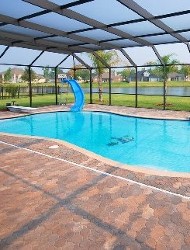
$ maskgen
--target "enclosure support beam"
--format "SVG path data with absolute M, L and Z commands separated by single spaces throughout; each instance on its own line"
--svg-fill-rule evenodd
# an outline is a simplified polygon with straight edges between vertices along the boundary
M 7 46 L 1 54 L 0 57 L 1 59 L 9 48 L 9 46 Z
M 112 103 L 111 98 L 112 93 L 110 92 L 112 92 L 111 87 L 111 66 L 109 69 L 109 105 L 110 107 Z
M 131 64 L 132 65 L 135 67 L 136 66 L 137 66 L 130 56 L 128 55 L 124 49 L 120 49 L 121 53 L 126 57 Z
M 75 63 L 75 59 L 73 55 L 72 54 L 73 60 L 73 78 L 76 79 L 76 72 Z
M 30 107 L 32 107 L 32 85 L 31 72 L 31 66 L 28 66 L 29 72 L 29 95 L 30 103 Z
M 43 51 L 31 62 L 30 66 L 32 66 L 34 62 L 36 62 L 40 56 L 45 52 Z
M 71 55 L 67 55 L 60 63 L 55 66 L 58 67 L 63 63 L 63 62 L 67 60 L 67 58 Z
M 57 85 L 57 75 L 58 67 L 55 67 L 55 88 L 56 102 L 56 106 L 58 103 L 58 98 Z
M 88 69 L 90 69 L 90 66 L 86 63 L 79 57 L 74 53 L 73 52 L 73 57 L 77 60 Z
M 161 56 L 157 50 L 155 46 L 152 46 L 152 48 L 155 54 L 162 65 L 166 65 L 165 64 L 163 61 Z
M 110 65 L 102 58 L 95 52 L 92 52 L 93 55 L 102 63 L 105 67 L 110 68 Z
M 189 52 L 190 54 L 190 44 L 188 43 L 186 44 Z
M 93 101 L 92 100 L 92 69 L 91 68 L 89 69 L 90 73 L 90 103 L 91 105 Z
M 138 106 L 138 80 L 137 75 L 138 69 L 136 65 L 135 70 L 135 108 L 139 107 Z

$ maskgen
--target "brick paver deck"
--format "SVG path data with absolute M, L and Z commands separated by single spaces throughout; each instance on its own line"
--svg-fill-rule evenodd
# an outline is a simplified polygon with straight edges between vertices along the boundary
M 97 249 L 171 249 L 190 250 L 190 179 L 186 177 L 178 177 L 162 176 L 121 168 L 116 165 L 107 163 L 86 153 L 59 141 L 25 137 L 11 136 L 0 134 L 0 211 L 0 249 Z M 1 112 L 0 117 L 12 116 L 11 112 Z M 189 113 L 180 114 L 181 119 L 185 118 Z M 139 111 L 145 115 L 148 110 Z M 130 112 L 123 108 L 120 112 Z M 56 144 L 59 148 L 49 148 Z M 117 112 L 116 108 L 110 111 Z M 93 109 L 103 108 L 97 106 Z M 53 107 L 48 110 L 58 109 Z M 174 118 L 178 116 L 175 112 Z

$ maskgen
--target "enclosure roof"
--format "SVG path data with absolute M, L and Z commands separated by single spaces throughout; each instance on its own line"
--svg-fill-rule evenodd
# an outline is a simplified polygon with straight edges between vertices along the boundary
M 130 60 L 128 56 L 123 48 L 149 46 L 158 55 L 154 45 L 174 43 L 182 43 L 186 45 L 189 50 L 190 32 L 189 20 L 190 20 L 190 0 L 142 0 L 64 0 L 53 0 L 49 1 L 45 0 L 7 0 L 1 1 L 0 16 L 0 44 L 7 46 L 5 50 L 0 56 L 4 55 L 9 47 L 20 47 L 43 51 L 46 51 L 71 55 L 74 53 L 102 50 L 118 49 Z

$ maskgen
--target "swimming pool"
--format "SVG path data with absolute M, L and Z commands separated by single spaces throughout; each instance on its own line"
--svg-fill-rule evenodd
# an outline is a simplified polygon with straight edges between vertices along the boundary
M 31 115 L 18 118 L 3 120 L 0 121 L 0 132 L 35 136 L 39 136 L 58 139 L 66 141 L 105 157 L 121 163 L 153 169 L 159 169 L 180 172 L 190 172 L 190 121 L 179 121 L 155 119 L 138 118 L 100 112 L 57 112 L 50 113 Z

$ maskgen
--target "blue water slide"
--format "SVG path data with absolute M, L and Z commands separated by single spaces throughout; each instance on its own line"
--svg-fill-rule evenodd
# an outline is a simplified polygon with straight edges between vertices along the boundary
M 84 105 L 84 94 L 82 89 L 76 80 L 72 79 L 62 79 L 61 81 L 64 83 L 68 83 L 71 87 L 75 97 L 75 102 L 73 106 L 72 106 L 70 110 L 74 112 L 77 112 L 82 110 Z

